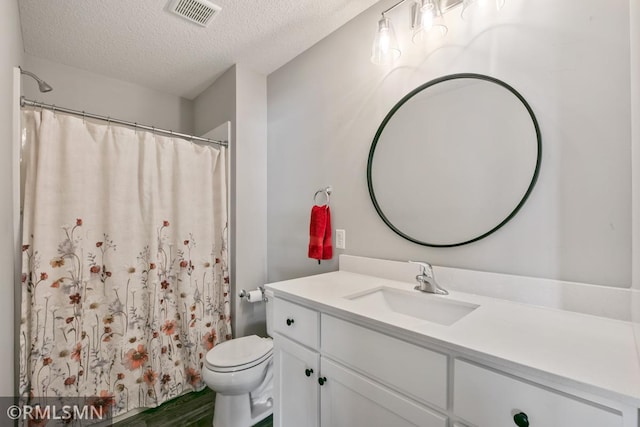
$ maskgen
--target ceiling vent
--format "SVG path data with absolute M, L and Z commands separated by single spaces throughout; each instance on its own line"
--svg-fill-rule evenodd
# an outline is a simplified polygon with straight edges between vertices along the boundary
M 206 0 L 170 0 L 167 6 L 168 11 L 201 26 L 206 27 L 221 10 L 222 8 Z

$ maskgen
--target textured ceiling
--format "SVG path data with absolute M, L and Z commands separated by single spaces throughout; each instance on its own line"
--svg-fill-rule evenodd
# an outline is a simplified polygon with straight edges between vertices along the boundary
M 206 29 L 164 11 L 167 0 L 19 0 L 20 13 L 25 51 L 32 55 L 191 99 L 196 96 L 233 64 L 239 63 L 265 75 L 274 71 L 372 5 L 379 0 L 213 0 L 223 9 Z

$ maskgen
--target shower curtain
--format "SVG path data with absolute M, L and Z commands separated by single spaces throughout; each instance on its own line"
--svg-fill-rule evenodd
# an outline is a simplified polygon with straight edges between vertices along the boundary
M 231 338 L 229 287 L 227 256 L 227 209 L 226 148 L 207 146 L 48 111 L 23 110 L 23 165 L 24 174 L 22 307 L 20 331 L 20 395 L 32 399 L 42 396 L 75 397 L 95 396 L 116 415 L 138 407 L 153 407 L 184 392 L 205 387 L 200 376 L 206 352 L 221 341 Z

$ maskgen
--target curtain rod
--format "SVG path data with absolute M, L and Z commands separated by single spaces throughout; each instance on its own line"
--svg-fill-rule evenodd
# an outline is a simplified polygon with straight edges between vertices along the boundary
M 104 116 L 98 115 L 56 106 L 35 101 L 29 100 L 22 96 L 20 100 L 21 107 L 29 106 L 38 108 L 51 110 L 55 113 L 56 111 L 77 116 L 99 120 L 131 127 L 136 129 L 140 129 L 171 136 L 190 140 L 191 141 L 198 141 L 215 144 L 227 147 L 229 142 L 200 137 L 176 132 L 169 130 L 161 129 L 136 123 Z

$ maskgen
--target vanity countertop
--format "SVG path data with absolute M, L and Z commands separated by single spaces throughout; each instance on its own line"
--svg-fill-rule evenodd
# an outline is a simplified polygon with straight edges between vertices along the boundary
M 277 297 L 304 304 L 321 312 L 336 316 L 418 344 L 434 346 L 489 362 L 495 365 L 516 369 L 540 376 L 553 383 L 575 387 L 632 405 L 640 406 L 640 363 L 636 348 L 632 323 L 618 320 L 453 291 L 448 296 L 428 295 L 434 298 L 443 298 L 479 305 L 479 307 L 453 324 L 446 326 L 393 313 L 375 313 L 344 297 L 382 287 L 413 291 L 414 284 L 344 271 L 339 271 L 273 283 L 266 285 Z

